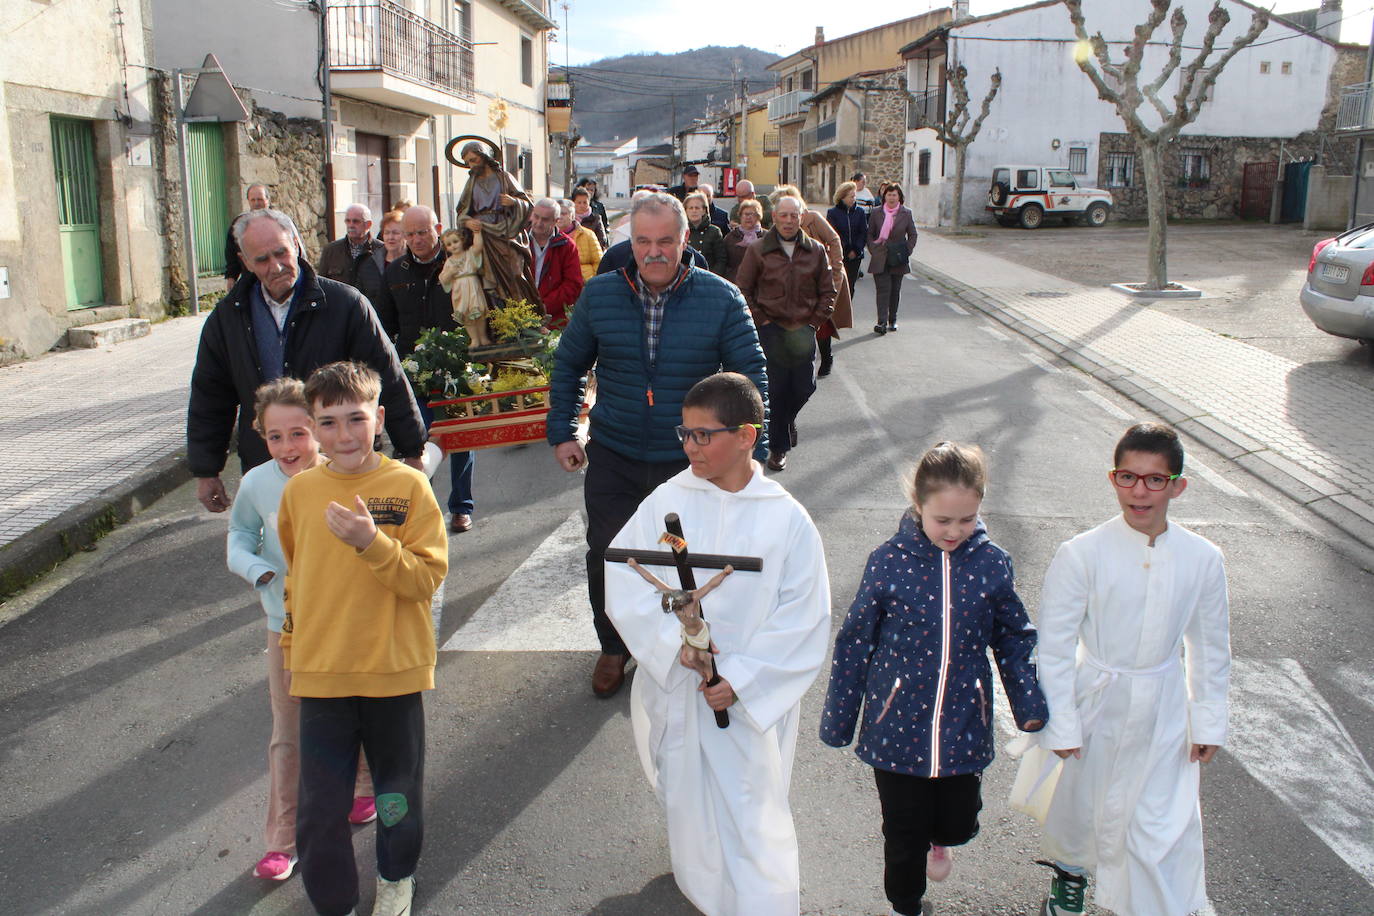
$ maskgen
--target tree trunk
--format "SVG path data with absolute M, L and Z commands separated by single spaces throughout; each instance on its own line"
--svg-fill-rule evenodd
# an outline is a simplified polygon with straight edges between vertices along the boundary
M 1163 290 L 1168 286 L 1166 237 L 1167 223 L 1167 191 L 1164 180 L 1161 144 L 1136 137 L 1136 145 L 1145 179 L 1149 228 L 1147 275 L 1145 288 L 1151 290 Z
M 957 233 L 961 228 L 962 202 L 962 194 L 964 182 L 967 146 L 963 144 L 955 144 L 955 164 L 954 195 L 952 203 L 952 230 Z

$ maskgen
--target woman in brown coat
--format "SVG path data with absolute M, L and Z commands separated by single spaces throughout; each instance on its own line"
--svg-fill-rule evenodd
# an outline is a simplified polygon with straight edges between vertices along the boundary
M 850 290 L 844 265 L 842 245 L 838 234 L 822 214 L 809 209 L 799 190 L 794 185 L 782 185 L 775 190 L 771 196 L 775 205 L 781 197 L 790 196 L 799 201 L 802 207 L 801 230 L 825 246 L 832 271 L 836 294 L 835 309 L 831 318 L 817 332 L 817 343 L 821 362 L 816 376 L 825 377 L 830 374 L 833 364 L 832 341 L 838 338 L 838 328 L 853 328 Z
M 892 183 L 883 186 L 881 193 L 882 203 L 870 209 L 868 219 L 868 249 L 871 256 L 868 271 L 875 281 L 877 321 L 873 330 L 880 335 L 897 330 L 897 315 L 903 277 L 910 272 L 909 258 L 914 251 L 918 236 L 911 211 L 904 206 L 904 194 L 899 185 Z
M 833 314 L 836 291 L 825 248 L 800 229 L 801 203 L 791 197 L 781 197 L 773 210 L 774 227 L 760 240 L 747 248 L 735 280 L 752 314 L 766 361 L 769 395 L 769 468 L 778 472 L 785 468 L 787 452 L 797 443 L 796 417 L 815 389 L 816 333 Z

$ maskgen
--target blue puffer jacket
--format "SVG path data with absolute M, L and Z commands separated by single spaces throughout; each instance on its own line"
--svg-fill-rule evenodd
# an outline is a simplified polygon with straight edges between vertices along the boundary
M 993 688 L 987 650 L 991 646 L 1017 723 L 1047 722 L 1048 712 L 1032 660 L 1037 636 L 1015 591 L 1010 557 L 989 539 L 980 519 L 973 535 L 953 552 L 942 551 L 927 538 L 915 518 L 908 512 L 895 535 L 873 552 L 854 602 L 837 635 L 829 688 L 820 728 L 821 741 L 839 748 L 851 743 L 862 704 L 863 720 L 856 755 L 875 768 L 927 778 L 982 772 L 994 758 Z
M 575 438 L 578 406 L 582 399 L 586 373 L 595 365 L 597 377 L 597 398 L 590 417 L 593 440 L 634 461 L 660 462 L 680 460 L 685 456 L 673 428 L 682 423 L 681 406 L 687 392 L 699 380 L 719 371 L 735 371 L 750 377 L 767 403 L 765 362 L 753 321 L 742 296 L 734 285 L 704 269 L 689 267 L 668 293 L 655 366 L 649 364 L 642 306 L 634 291 L 638 269 L 633 262 L 627 267 L 588 280 L 557 348 L 551 384 L 547 439 L 552 446 Z M 767 455 L 766 435 L 761 433 L 754 455 L 762 460 Z

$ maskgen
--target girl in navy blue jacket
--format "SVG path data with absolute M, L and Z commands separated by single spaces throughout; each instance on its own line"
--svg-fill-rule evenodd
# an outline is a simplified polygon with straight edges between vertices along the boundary
M 884 888 L 895 916 L 921 915 L 927 879 L 943 880 L 953 866 L 948 847 L 969 842 L 978 832 L 981 774 L 994 758 L 993 691 L 987 648 L 992 648 L 1017 725 L 1028 732 L 1042 729 L 1048 714 L 1032 660 L 1037 636 L 1014 589 L 1011 557 L 989 539 L 978 513 L 986 484 L 985 458 L 977 447 L 943 442 L 926 452 L 915 469 L 911 490 L 912 505 L 894 536 L 871 553 L 860 589 L 836 638 L 831 678 L 820 730 L 821 741 L 839 748 L 851 743 L 862 706 L 863 719 L 856 754 L 873 768 L 883 816 L 885 844 Z

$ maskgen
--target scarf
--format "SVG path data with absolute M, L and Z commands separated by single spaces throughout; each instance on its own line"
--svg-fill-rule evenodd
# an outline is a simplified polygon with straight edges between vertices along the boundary
M 746 229 L 741 226 L 739 230 L 741 234 L 741 239 L 737 244 L 741 247 L 746 247 L 761 238 L 765 233 L 761 226 L 753 230 Z
M 895 216 L 900 208 L 900 204 L 890 208 L 886 205 L 883 206 L 884 220 L 878 238 L 878 243 L 886 243 L 892 230 Z

